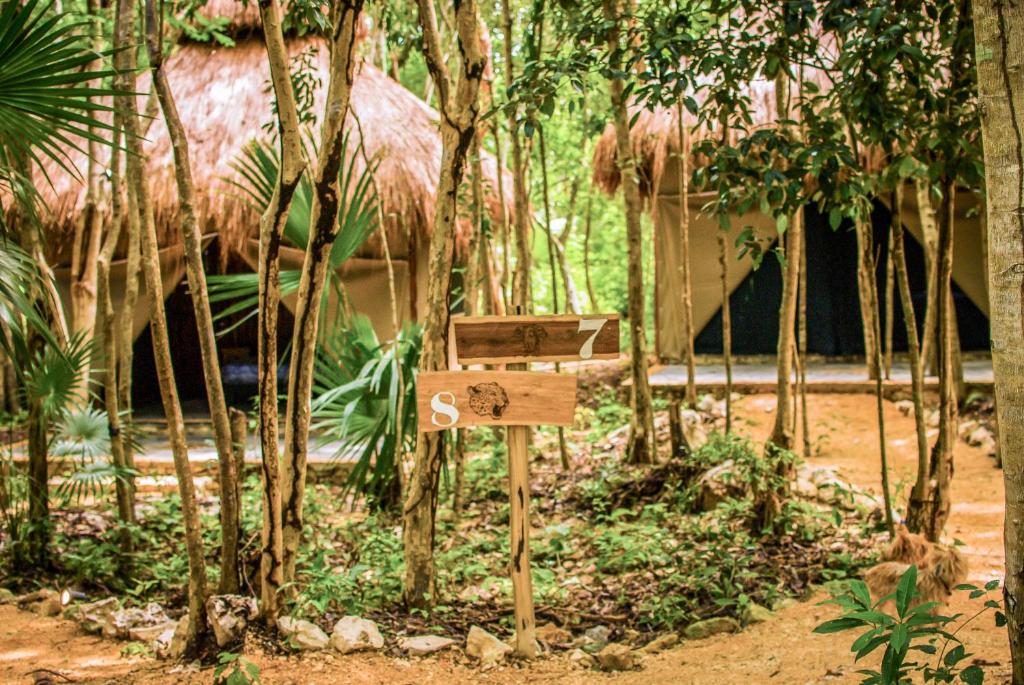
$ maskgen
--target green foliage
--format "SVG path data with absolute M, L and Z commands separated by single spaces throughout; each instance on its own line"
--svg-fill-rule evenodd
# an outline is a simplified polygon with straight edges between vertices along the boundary
M 918 603 L 917 566 L 910 566 L 900 579 L 895 592 L 872 603 L 869 589 L 862 580 L 852 580 L 849 591 L 824 603 L 838 605 L 845 611 L 842 616 L 817 626 L 813 632 L 824 634 L 865 629 L 850 646 L 856 661 L 885 647 L 879 670 L 869 669 L 860 670 L 863 685 L 898 685 L 911 682 L 914 674 L 920 674 L 925 683 L 949 683 L 957 681 L 973 685 L 981 685 L 985 674 L 977 664 L 961 666 L 970 655 L 956 633 L 987 610 L 996 610 L 996 625 L 1005 625 L 998 600 L 987 598 L 980 610 L 965 620 L 960 615 L 946 616 L 935 613 L 941 606 L 938 602 Z M 999 580 L 992 580 L 983 589 L 967 584 L 956 589 L 969 592 L 972 601 L 999 589 Z M 935 657 L 934 662 L 909 660 L 913 652 Z M 889 613 L 885 608 L 889 602 L 896 614 Z
M 221 652 L 218 656 L 218 663 L 214 670 L 214 685 L 260 685 L 260 668 L 242 655 L 229 652 Z
M 372 506 L 397 505 L 399 484 L 397 471 L 402 456 L 415 448 L 416 426 L 415 371 L 418 365 L 421 346 L 420 326 L 408 324 L 391 344 L 381 345 L 368 319 L 360 315 L 353 315 L 336 335 L 327 339 L 318 347 L 314 378 L 313 425 L 325 441 L 337 440 L 341 443 L 336 458 L 356 459 L 345 485 L 368 497 Z

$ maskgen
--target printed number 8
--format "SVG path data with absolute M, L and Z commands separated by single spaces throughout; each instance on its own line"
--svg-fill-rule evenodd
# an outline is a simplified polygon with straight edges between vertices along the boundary
M 455 425 L 459 421 L 460 414 L 455 406 L 456 400 L 454 393 L 447 391 L 441 391 L 432 396 L 430 406 L 432 410 L 431 421 L 434 425 L 443 428 L 449 428 Z M 439 414 L 447 418 L 448 422 L 443 422 L 439 420 Z M 448 399 L 444 399 L 446 395 Z

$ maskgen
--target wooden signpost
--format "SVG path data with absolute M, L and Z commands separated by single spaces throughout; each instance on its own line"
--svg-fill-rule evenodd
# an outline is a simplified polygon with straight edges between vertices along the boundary
M 619 357 L 619 322 L 617 314 L 584 317 L 575 315 L 452 317 L 449 341 L 453 349 L 451 357 L 456 364 L 508 364 L 508 370 L 459 370 L 419 373 L 416 387 L 419 430 L 425 432 L 485 425 L 507 426 L 512 561 L 510 569 L 513 590 L 516 654 L 529 658 L 536 657 L 535 620 L 529 558 L 529 498 L 528 425 L 572 425 L 576 401 L 576 376 L 524 371 L 526 363 L 537 361 L 573 361 Z

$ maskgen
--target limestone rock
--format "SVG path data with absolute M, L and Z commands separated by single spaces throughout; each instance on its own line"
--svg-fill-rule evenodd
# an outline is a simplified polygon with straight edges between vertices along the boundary
M 744 621 L 749 624 L 759 623 L 767 621 L 773 618 L 774 614 L 770 609 L 752 602 L 745 610 L 743 616 Z
M 990 431 L 986 428 L 982 426 L 979 426 L 970 433 L 967 439 L 968 444 L 972 446 L 978 447 L 990 442 L 993 442 L 993 437 Z
M 325 632 L 313 623 L 308 621 L 287 616 L 278 619 L 278 629 L 285 638 L 288 645 L 299 651 L 310 651 L 324 649 L 329 644 L 329 639 Z
M 542 642 L 549 645 L 561 645 L 570 643 L 572 640 L 572 634 L 568 631 L 552 623 L 547 623 L 537 627 L 535 634 L 537 639 Z
M 209 597 L 206 603 L 207 618 L 219 647 L 225 647 L 240 642 L 243 638 L 250 622 L 258 616 L 258 608 L 255 598 L 238 595 L 218 595 Z
M 736 619 L 729 617 L 715 617 L 696 622 L 688 626 L 684 632 L 684 636 L 688 639 L 692 640 L 703 639 L 721 633 L 730 633 L 738 631 L 740 627 Z
M 151 644 L 169 631 L 173 634 L 177 624 L 172 619 L 165 622 L 150 626 L 146 626 L 134 627 L 129 630 L 128 638 L 133 641 L 142 642 L 147 644 Z
M 63 607 L 60 594 L 54 590 L 48 589 L 44 589 L 15 598 L 20 608 L 27 609 L 41 616 L 47 617 L 51 617 L 60 615 Z
M 117 611 L 120 607 L 118 599 L 114 597 L 109 597 L 104 599 L 88 603 L 79 604 L 74 606 L 70 618 L 79 621 L 82 628 L 88 632 L 96 633 L 101 632 L 104 623 L 110 615 Z
M 380 650 L 384 645 L 384 639 L 377 626 L 373 621 L 350 615 L 342 618 L 335 624 L 330 639 L 330 645 L 337 651 L 343 654 L 364 650 Z
M 478 659 L 483 666 L 493 665 L 503 661 L 508 654 L 512 652 L 512 648 L 488 632 L 476 626 L 472 626 L 467 637 L 466 648 L 467 655 Z
M 647 654 L 655 654 L 670 648 L 679 643 L 679 636 L 675 633 L 667 633 L 656 638 L 643 647 L 641 651 Z
M 593 668 L 596 663 L 595 657 L 581 649 L 576 649 L 570 654 L 569 661 L 583 668 Z
M 450 638 L 433 635 L 421 635 L 401 639 L 399 642 L 399 647 L 410 655 L 415 656 L 424 656 L 447 648 L 456 644 L 456 640 Z
M 170 619 L 159 604 L 150 603 L 143 608 L 132 607 L 115 611 L 107 615 L 102 624 L 102 634 L 108 638 L 128 639 L 133 629 L 150 627 L 170 622 Z
M 698 480 L 698 497 L 697 501 L 702 511 L 710 511 L 714 509 L 722 502 L 730 498 L 741 498 L 745 493 L 745 485 L 736 477 L 734 460 L 728 459 L 703 473 Z
M 611 643 L 595 655 L 598 662 L 603 671 L 624 671 L 633 669 L 635 665 L 635 660 L 633 652 L 628 646 L 617 643 Z
M 178 621 L 172 633 L 168 636 L 167 631 L 159 636 L 155 642 L 157 656 L 172 660 L 179 660 L 184 656 L 187 645 L 189 615 L 185 614 Z
M 896 407 L 901 414 L 905 416 L 912 416 L 914 409 L 914 405 L 913 401 L 904 399 L 896 403 Z
M 698 412 L 684 408 L 681 412 L 681 418 L 684 436 L 691 450 L 696 450 L 706 444 L 708 439 L 707 434 L 702 425 L 702 417 Z
M 602 625 L 598 625 L 590 628 L 579 638 L 575 640 L 573 644 L 592 654 L 604 648 L 610 641 L 611 630 L 606 626 Z

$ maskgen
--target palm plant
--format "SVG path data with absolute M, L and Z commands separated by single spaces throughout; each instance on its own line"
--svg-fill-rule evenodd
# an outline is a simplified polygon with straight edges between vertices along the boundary
M 324 293 L 333 292 L 343 298 L 343 288 L 337 276 L 337 269 L 358 250 L 378 227 L 378 199 L 374 193 L 373 176 L 378 162 L 373 161 L 363 169 L 357 167 L 361 143 L 356 144 L 352 150 L 350 134 L 346 132 L 342 141 L 342 159 L 346 160 L 339 170 L 339 191 L 342 198 L 337 218 L 340 228 L 330 254 L 329 287 Z M 280 165 L 279 153 L 276 147 L 266 141 L 252 140 L 231 164 L 238 176 L 226 180 L 239 191 L 239 197 L 257 212 L 262 213 L 271 201 Z M 258 276 L 255 272 L 242 274 L 212 275 L 208 279 L 211 302 L 232 302 L 214 317 L 219 320 L 241 315 L 232 325 L 222 330 L 221 335 L 257 314 Z M 283 234 L 285 239 L 294 247 L 305 250 L 309 239 L 310 215 L 314 191 L 309 173 L 303 175 L 293 197 Z M 280 273 L 281 296 L 289 296 L 298 290 L 300 274 L 297 270 L 285 270 Z M 310 161 L 317 158 L 312 142 L 307 138 L 305 154 Z
M 114 464 L 109 457 L 111 450 L 107 412 L 97 408 L 74 406 L 60 417 L 51 450 L 52 455 L 78 458 L 79 464 L 61 481 L 56 490 L 56 496 L 68 501 L 80 501 L 87 497 L 97 497 L 117 480 L 127 482 L 137 474 L 136 470 Z
M 340 442 L 335 458 L 355 460 L 345 486 L 367 497 L 372 507 L 386 508 L 401 501 L 401 456 L 415 448 L 416 430 L 415 371 L 418 365 L 421 346 L 421 330 L 417 324 L 407 324 L 392 344 L 380 345 L 368 318 L 356 314 L 347 320 L 347 326 L 320 345 L 315 371 L 315 398 L 312 404 L 314 426 L 325 441 Z

